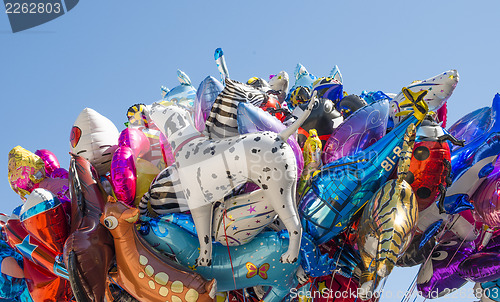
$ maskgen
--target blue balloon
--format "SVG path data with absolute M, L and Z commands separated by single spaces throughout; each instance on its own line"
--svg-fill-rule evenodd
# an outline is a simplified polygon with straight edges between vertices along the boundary
M 347 278 L 353 278 L 353 272 L 356 266 L 361 263 L 361 258 L 359 252 L 349 245 L 344 245 L 336 251 L 333 257 L 331 258 L 326 254 L 322 254 L 315 244 L 312 238 L 310 238 L 307 234 L 303 234 L 301 245 L 301 252 L 302 258 L 301 265 L 305 272 L 311 277 L 319 277 L 331 274 L 335 271 L 339 274 Z
M 213 250 L 212 267 L 195 267 L 195 261 L 199 255 L 199 244 L 197 236 L 193 233 L 194 225 L 188 215 L 180 215 L 176 213 L 162 216 L 161 219 L 150 219 L 142 224 L 140 233 L 147 242 L 161 252 L 174 256 L 181 265 L 191 268 L 206 278 L 216 278 L 218 291 L 226 291 L 262 285 L 271 287 L 264 298 L 264 301 L 282 301 L 285 296 L 290 293 L 290 289 L 298 285 L 296 274 L 301 259 L 292 264 L 280 263 L 280 256 L 288 249 L 288 233 L 264 232 L 259 234 L 250 242 L 244 245 L 227 247 L 217 243 L 213 243 Z
M 456 210 L 461 207 L 469 203 L 468 199 L 478 183 L 488 176 L 491 171 L 491 164 L 497 157 L 500 152 L 500 94 L 496 94 L 492 102 L 490 118 L 490 122 L 488 122 L 489 128 L 463 147 L 453 150 L 451 156 L 451 165 L 452 169 L 451 176 L 452 184 L 447 190 L 444 206 L 447 211 L 452 208 Z
M 26 296 L 25 291 L 27 291 L 27 286 L 26 282 L 24 278 L 17 278 L 7 275 L 3 273 L 0 273 L 0 300 L 5 299 L 12 299 L 12 301 L 23 301 L 18 299 L 22 297 L 28 297 L 31 299 L 31 295 Z M 13 257 L 21 268 L 23 265 L 23 257 L 9 246 L 4 240 L 0 240 L 0 267 L 3 260 L 8 257 Z M 26 301 L 31 301 L 26 298 L 22 298 Z
M 177 72 L 180 85 L 176 86 L 165 95 L 163 101 L 172 102 L 176 104 L 181 105 L 185 107 L 190 110 L 192 110 L 196 96 L 196 89 L 193 87 L 189 78 L 185 73 L 179 70 Z
M 425 231 L 419 244 L 419 249 L 422 249 L 429 240 L 436 234 L 443 223 L 443 219 L 439 220 L 430 225 Z
M 417 119 L 412 114 L 395 127 L 391 132 L 363 151 L 351 156 L 345 156 L 324 166 L 321 171 L 313 178 L 311 188 L 305 194 L 299 204 L 299 211 L 303 228 L 308 234 L 312 236 L 317 244 L 325 243 L 344 230 L 350 224 L 353 217 L 387 180 L 396 165 L 402 146 L 405 133 L 409 125 L 418 123 Z

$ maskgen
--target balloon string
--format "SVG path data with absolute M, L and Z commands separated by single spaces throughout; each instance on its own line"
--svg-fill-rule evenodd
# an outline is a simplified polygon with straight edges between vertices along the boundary
M 345 245 L 345 241 L 346 242 L 344 239 L 342 246 L 341 246 L 339 255 L 335 265 L 337 267 L 340 260 L 341 254 Z M 333 272 L 330 283 L 329 288 L 330 290 L 332 286 L 333 285 L 333 281 L 335 277 L 337 270 L 336 268 Z M 333 297 L 329 297 L 332 295 L 328 295 L 327 302 L 329 302 L 329 300 Z M 350 231 L 350 229 L 349 229 L 347 237 L 349 235 Z
M 228 241 L 226 231 L 226 226 L 225 221 L 227 212 L 226 208 L 224 208 L 223 219 L 224 229 L 224 233 L 226 242 L 226 246 L 227 246 L 230 263 L 233 277 L 233 279 L 235 290 L 237 289 L 235 276 L 233 264 Z
M 446 267 L 449 267 L 449 265 L 458 252 L 458 251 L 465 241 L 466 241 L 465 238 L 470 237 L 469 236 L 474 229 L 475 228 L 471 228 L 469 232 L 466 237 L 463 239 L 462 240 L 459 246 L 456 250 L 452 257 L 450 259 Z M 433 290 L 437 284 L 436 282 L 431 289 L 430 292 L 432 293 Z M 425 302 L 427 299 L 427 298 L 423 301 Z
M 409 288 L 411 287 L 411 290 L 405 294 L 401 302 L 408 302 L 410 299 L 416 287 L 416 280 L 418 276 L 418 271 L 414 279 L 410 285 Z M 436 240 L 439 242 L 446 232 L 446 228 L 450 221 L 448 220 L 445 224 L 440 234 L 438 234 L 439 239 Z M 437 244 L 435 244 L 431 251 L 422 265 L 424 267 L 431 257 L 433 252 L 437 246 Z

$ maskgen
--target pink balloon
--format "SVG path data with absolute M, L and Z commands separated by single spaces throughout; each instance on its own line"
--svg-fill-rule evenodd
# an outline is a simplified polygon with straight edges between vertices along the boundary
M 127 146 L 131 148 L 133 152 L 136 157 L 140 157 L 149 151 L 150 147 L 150 143 L 148 139 L 142 131 L 138 129 L 132 128 L 125 128 L 121 133 L 118 140 L 118 146 Z
M 136 190 L 136 170 L 134 154 L 130 147 L 122 145 L 114 152 L 111 164 L 111 182 L 117 199 L 134 208 L 134 202 Z
M 55 154 L 48 150 L 44 149 L 40 149 L 35 152 L 36 156 L 37 155 L 44 161 L 46 173 L 47 176 L 51 177 L 51 175 L 56 169 L 60 168 L 60 164 Z

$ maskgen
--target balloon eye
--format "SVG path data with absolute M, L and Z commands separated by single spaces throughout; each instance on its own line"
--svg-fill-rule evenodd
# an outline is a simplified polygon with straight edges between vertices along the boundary
M 313 110 L 318 108 L 319 105 L 319 101 L 315 101 L 314 105 L 313 106 Z
M 448 254 L 446 251 L 437 251 L 439 252 L 434 252 L 432 255 L 432 260 L 440 261 L 441 260 L 445 260 L 443 259 L 447 258 Z
M 442 246 L 452 246 L 457 245 L 458 242 L 454 241 L 447 241 L 440 244 Z
M 113 216 L 111 216 L 104 219 L 104 224 L 107 228 L 111 230 L 116 228 L 118 225 L 118 220 Z
M 330 113 L 333 109 L 333 103 L 330 101 L 325 101 L 324 106 L 324 110 L 326 113 Z

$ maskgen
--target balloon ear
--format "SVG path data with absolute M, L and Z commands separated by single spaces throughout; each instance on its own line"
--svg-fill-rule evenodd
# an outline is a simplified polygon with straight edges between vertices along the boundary
M 116 203 L 117 201 L 113 196 L 109 195 L 108 198 L 108 202 L 112 203 Z

